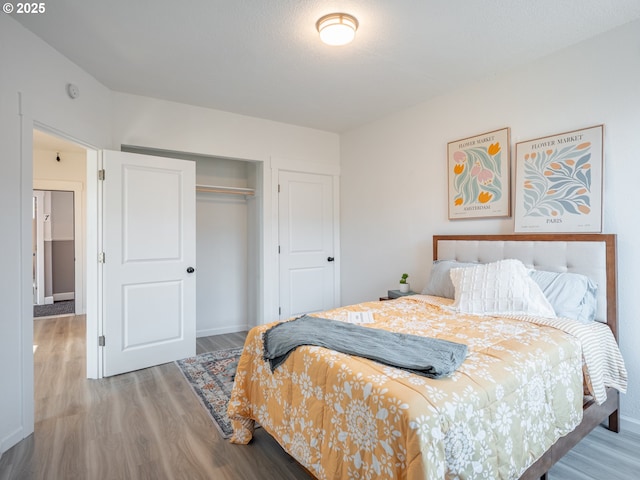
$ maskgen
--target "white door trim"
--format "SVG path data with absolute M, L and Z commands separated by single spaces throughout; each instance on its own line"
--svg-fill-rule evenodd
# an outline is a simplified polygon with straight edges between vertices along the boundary
M 33 319 L 32 268 L 32 214 L 33 192 L 33 129 L 41 130 L 81 145 L 88 149 L 88 156 L 95 147 L 34 119 L 29 98 L 21 92 L 15 92 L 15 97 L 17 110 L 15 130 L 19 137 L 20 183 L 19 187 L 20 193 L 19 207 L 20 213 L 20 272 L 18 280 L 20 287 L 20 313 L 21 341 L 18 349 L 17 368 L 21 379 L 20 394 L 21 412 L 20 425 L 12 432 L 0 440 L 0 454 L 34 431 L 34 386 L 33 339 L 34 323 Z M 87 375 L 91 377 L 94 350 L 87 344 Z M 91 332 L 91 317 L 87 313 L 87 338 Z M 85 247 L 92 248 L 88 242 Z M 96 344 L 95 353 L 99 350 Z M 90 170 L 88 164 L 88 177 Z
M 36 295 L 37 297 L 35 304 L 42 305 L 45 303 L 44 291 L 45 293 L 44 280 L 44 216 L 42 212 L 44 201 L 44 191 L 33 191 L 33 195 L 36 199 L 36 216 L 35 220 L 36 230 L 36 257 L 35 284 L 37 291 Z
M 87 378 L 95 379 L 102 378 L 102 361 L 98 344 L 99 333 L 102 329 L 102 319 L 99 315 L 99 307 L 101 283 L 101 276 L 97 259 L 99 248 L 99 214 L 100 210 L 97 172 L 99 167 L 98 148 L 73 136 L 41 122 L 34 120 L 22 125 L 23 138 L 28 137 L 30 149 L 27 157 L 23 157 L 23 163 L 27 161 L 30 169 L 29 183 L 31 192 L 33 181 L 33 155 L 32 146 L 33 130 L 36 129 L 80 145 L 86 149 L 87 161 L 85 191 L 85 220 L 84 231 L 81 236 L 84 243 L 84 252 L 82 258 L 85 277 L 85 297 L 84 301 L 86 317 L 86 372 Z M 29 315 L 30 322 L 31 338 L 33 333 L 33 307 L 31 307 Z M 33 415 L 33 400 L 29 408 Z M 28 347 L 32 350 L 30 338 Z M 33 389 L 33 375 L 30 380 Z
M 33 170 L 33 127 L 34 123 L 30 115 L 28 103 L 21 92 L 16 93 L 17 105 L 15 130 L 20 136 L 20 207 L 20 272 L 19 276 L 20 290 L 20 325 L 21 343 L 18 347 L 19 357 L 15 359 L 17 368 L 22 382 L 20 386 L 20 401 L 22 408 L 20 412 L 20 424 L 11 433 L 0 439 L 0 454 L 34 431 L 34 373 L 33 350 L 33 305 L 32 282 L 32 214 L 33 192 L 32 184 Z

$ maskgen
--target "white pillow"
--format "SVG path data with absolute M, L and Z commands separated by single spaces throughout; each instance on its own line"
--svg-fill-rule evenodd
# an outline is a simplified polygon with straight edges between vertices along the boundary
M 455 299 L 455 290 L 450 277 L 450 270 L 453 268 L 459 268 L 477 265 L 477 262 L 460 262 L 453 260 L 442 260 L 433 262 L 429 283 L 425 287 L 421 293 L 427 295 L 437 296 L 451 299 Z
M 530 277 L 534 280 L 554 309 L 557 316 L 571 318 L 584 323 L 594 322 L 597 310 L 597 285 L 590 279 L 584 275 L 567 272 L 559 273 L 540 270 L 530 271 Z
M 552 318 L 556 317 L 554 310 L 535 281 L 530 278 L 527 269 L 521 261 L 513 259 L 507 259 L 491 263 L 462 268 L 454 268 L 450 270 L 451 279 L 455 289 L 455 299 L 452 308 L 459 312 L 482 315 L 511 314 L 525 314 Z

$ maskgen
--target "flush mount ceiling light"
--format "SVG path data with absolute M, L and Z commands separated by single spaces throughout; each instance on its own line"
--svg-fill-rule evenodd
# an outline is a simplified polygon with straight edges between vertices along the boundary
M 357 29 L 359 25 L 357 19 L 351 15 L 343 13 L 333 13 L 321 17 L 316 23 L 316 27 L 323 43 L 334 46 L 338 46 L 345 45 L 353 41 Z

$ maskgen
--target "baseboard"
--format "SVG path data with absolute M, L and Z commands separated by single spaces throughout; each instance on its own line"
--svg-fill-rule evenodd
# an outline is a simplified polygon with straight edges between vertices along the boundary
M 251 328 L 246 324 L 244 325 L 235 325 L 226 327 L 222 327 L 210 329 L 198 330 L 196 332 L 196 336 L 197 338 L 215 335 L 218 335 L 230 333 L 245 332 Z
M 53 294 L 53 300 L 55 301 L 59 301 L 74 300 L 75 296 L 75 292 L 65 292 L 63 293 L 59 293 Z
M 0 459 L 2 454 L 11 448 L 25 438 L 23 434 L 25 430 L 21 427 L 16 429 L 16 430 L 0 440 Z
M 640 420 L 626 416 L 621 416 L 621 428 L 622 430 L 631 432 L 635 434 L 640 435 Z

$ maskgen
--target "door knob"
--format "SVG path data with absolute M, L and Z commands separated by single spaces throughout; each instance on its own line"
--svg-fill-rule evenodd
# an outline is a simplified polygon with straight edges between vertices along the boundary
M 192 267 L 188 267 L 186 271 L 191 274 L 192 273 L 194 273 L 195 269 Z
M 328 257 L 327 260 L 328 262 L 332 262 L 334 261 L 334 257 Z

